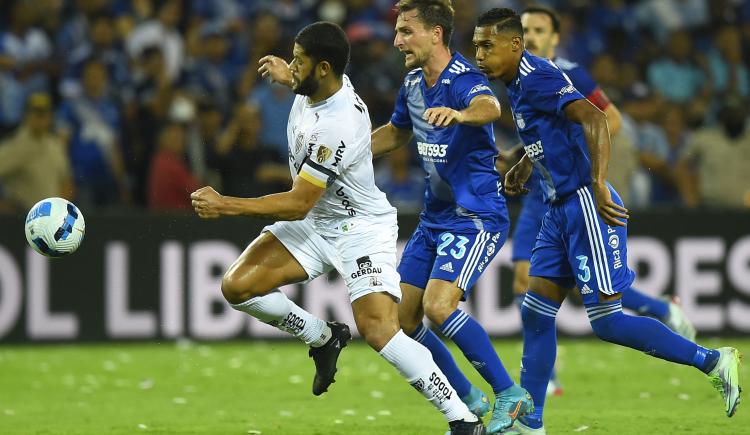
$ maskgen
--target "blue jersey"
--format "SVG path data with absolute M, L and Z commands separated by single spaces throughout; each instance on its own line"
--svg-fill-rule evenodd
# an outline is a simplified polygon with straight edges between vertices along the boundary
M 531 190 L 522 200 L 522 210 L 515 227 L 513 237 L 513 250 L 512 257 L 513 261 L 526 261 L 530 260 L 536 237 L 542 225 L 542 220 L 547 208 L 544 201 L 542 176 L 538 170 L 533 170 L 532 174 L 526 184 Z M 557 57 L 552 60 L 558 68 L 566 75 L 576 89 L 598 108 L 604 110 L 609 106 L 610 102 L 606 95 L 597 84 L 586 70 L 577 63 Z
M 425 208 L 421 215 L 421 223 L 428 228 L 477 229 L 495 232 L 506 230 L 508 221 L 505 199 L 499 191 L 501 186 L 500 177 L 495 168 L 496 148 L 491 124 L 477 127 L 459 124 L 445 128 L 430 126 L 422 117 L 426 109 L 434 107 L 449 107 L 459 111 L 467 108 L 473 98 L 479 95 L 493 95 L 485 76 L 462 56 L 456 52 L 434 86 L 427 88 L 422 70 L 417 68 L 407 75 L 398 95 L 391 122 L 397 128 L 412 129 L 423 167 L 427 173 L 425 185 Z
M 556 65 L 546 59 L 537 57 L 524 50 L 517 76 L 507 87 L 512 110 L 525 151 L 540 176 L 540 186 L 546 202 L 554 202 L 569 196 L 579 188 L 591 184 L 591 162 L 582 126 L 566 118 L 563 111 L 568 103 L 585 98 Z

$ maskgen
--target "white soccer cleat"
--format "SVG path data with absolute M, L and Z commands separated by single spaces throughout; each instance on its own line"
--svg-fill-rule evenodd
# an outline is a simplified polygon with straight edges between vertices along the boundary
M 524 434 L 543 435 L 547 435 L 544 427 L 539 428 L 535 429 L 529 427 L 523 424 L 520 420 L 516 420 L 514 424 L 510 429 L 506 430 L 503 434 Z
M 691 341 L 695 342 L 696 334 L 696 330 L 679 305 L 676 298 L 673 298 L 668 301 L 669 305 L 669 313 L 667 318 L 664 323 L 674 332 Z

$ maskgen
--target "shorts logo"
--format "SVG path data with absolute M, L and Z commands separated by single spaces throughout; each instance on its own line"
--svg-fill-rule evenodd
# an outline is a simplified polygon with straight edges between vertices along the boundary
M 439 269 L 450 273 L 454 273 L 454 270 L 451 262 L 450 262 L 443 264 Z
M 322 164 L 326 161 L 333 155 L 333 151 L 323 145 L 320 145 L 317 152 L 316 157 L 317 162 Z
M 609 237 L 608 245 L 613 249 L 617 249 L 619 246 L 619 237 L 615 234 L 614 234 Z
M 351 274 L 351 278 L 354 279 L 364 276 L 378 274 L 382 273 L 382 267 L 374 267 L 371 260 L 369 256 L 364 256 L 357 259 L 356 258 L 356 262 L 358 267 L 357 271 Z
M 593 293 L 593 290 L 586 284 L 585 283 L 581 289 L 580 288 L 580 293 L 583 295 L 585 295 Z
M 297 154 L 301 150 L 304 145 L 304 135 L 301 133 L 296 137 L 295 144 L 294 154 Z
M 524 120 L 522 116 L 522 114 L 518 113 L 515 116 L 517 125 L 519 129 L 524 129 L 526 125 Z
M 375 276 L 371 277 L 370 278 L 370 287 L 375 287 L 382 286 L 382 282 L 380 281 L 378 277 L 373 277 Z

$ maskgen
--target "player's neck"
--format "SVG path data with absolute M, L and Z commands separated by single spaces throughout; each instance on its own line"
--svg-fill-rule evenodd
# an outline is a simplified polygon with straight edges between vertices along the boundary
M 343 85 L 343 80 L 341 79 L 332 78 L 331 80 L 325 81 L 321 81 L 320 85 L 317 91 L 311 95 L 308 96 L 308 103 L 312 105 L 328 99 L 341 89 Z
M 425 83 L 428 87 L 432 87 L 437 81 L 440 75 L 450 62 L 452 55 L 447 47 L 441 47 L 435 49 L 426 63 L 421 67 L 425 78 Z

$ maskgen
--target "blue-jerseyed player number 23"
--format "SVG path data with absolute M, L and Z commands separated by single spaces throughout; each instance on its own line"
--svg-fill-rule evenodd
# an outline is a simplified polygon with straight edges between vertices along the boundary
M 437 254 L 440 256 L 445 256 L 449 254 L 444 250 L 456 241 L 452 248 L 449 251 L 450 255 L 455 259 L 459 259 L 463 258 L 466 252 L 466 245 L 469 241 L 469 238 L 462 236 L 456 236 L 451 233 L 443 233 L 440 237 L 441 242 L 437 249 Z

